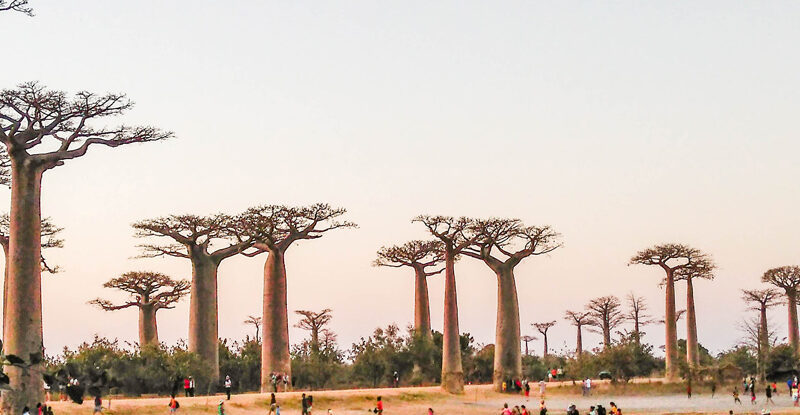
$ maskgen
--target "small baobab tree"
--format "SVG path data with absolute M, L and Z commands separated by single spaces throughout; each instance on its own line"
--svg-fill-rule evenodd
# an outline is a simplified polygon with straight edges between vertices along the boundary
M 797 305 L 798 299 L 798 288 L 800 285 L 800 266 L 783 266 L 770 269 L 765 272 L 762 277 L 762 282 L 771 284 L 783 290 L 788 308 L 788 334 L 789 342 L 792 348 L 796 353 L 800 352 L 800 331 L 798 328 Z
M 687 361 L 689 365 L 695 367 L 699 365 L 699 347 L 698 343 L 693 281 L 696 279 L 705 279 L 712 280 L 714 276 L 713 272 L 716 267 L 712 259 L 707 255 L 701 254 L 696 257 L 692 264 L 677 271 L 675 279 L 686 281 L 687 285 L 687 305 L 686 312 L 687 334 Z
M 8 291 L 7 282 L 8 284 L 8 261 L 10 245 L 9 233 L 10 219 L 8 214 L 4 214 L 0 216 L 0 246 L 2 246 L 5 262 L 3 297 L 3 331 L 5 334 L 6 318 L 6 306 L 8 301 L 6 296 Z M 63 240 L 57 236 L 63 229 L 54 225 L 50 218 L 43 218 L 41 224 L 41 245 L 42 249 L 55 248 L 63 248 Z M 55 273 L 59 272 L 59 267 L 48 265 L 43 255 L 40 263 L 42 272 Z
M 414 330 L 428 339 L 432 338 L 427 277 L 443 272 L 444 268 L 440 268 L 436 270 L 429 270 L 429 268 L 438 266 L 444 259 L 443 245 L 441 241 L 428 241 L 414 240 L 400 246 L 382 247 L 377 253 L 377 258 L 374 262 L 374 266 L 397 267 L 411 267 L 415 273 L 415 285 L 414 296 L 415 300 L 414 315 Z
M 342 208 L 334 208 L 327 204 L 317 204 L 306 207 L 292 207 L 277 205 L 267 205 L 250 208 L 242 217 L 240 227 L 253 241 L 252 249 L 244 254 L 251 257 L 264 253 L 268 253 L 264 268 L 263 315 L 261 386 L 263 392 L 268 390 L 272 373 L 283 373 L 291 377 L 291 363 L 289 348 L 285 254 L 296 241 L 318 239 L 331 230 L 357 227 L 354 223 L 337 219 L 347 212 Z
M 420 215 L 412 221 L 420 223 L 426 228 L 428 232 L 443 243 L 444 255 L 445 282 L 444 299 L 442 368 L 441 385 L 443 389 L 450 393 L 462 393 L 464 389 L 464 381 L 461 354 L 455 269 L 454 265 L 459 256 L 474 240 L 474 235 L 464 235 L 472 220 L 465 217 L 438 216 Z M 519 342 L 519 332 L 515 342 Z
M 658 266 L 666 273 L 662 283 L 665 288 L 665 376 L 668 380 L 675 380 L 678 376 L 677 353 L 677 326 L 675 300 L 675 288 L 676 272 L 692 264 L 699 259 L 705 259 L 706 255 L 694 248 L 681 244 L 671 244 L 656 245 L 638 252 L 629 260 L 629 265 L 637 264 L 642 265 Z
M 589 326 L 590 325 L 598 328 L 602 334 L 604 348 L 611 346 L 611 334 L 613 330 L 626 320 L 622 311 L 620 299 L 612 295 L 610 296 L 605 296 L 592 299 L 585 307 L 590 316 Z
M 312 355 L 317 356 L 321 349 L 320 334 L 324 332 L 324 328 L 332 319 L 332 309 L 326 308 L 319 312 L 317 312 L 306 310 L 297 310 L 294 312 L 302 317 L 295 325 L 295 327 L 308 331 L 310 334 L 311 339 L 309 344 Z
M 537 340 L 537 337 L 528 335 L 524 335 L 520 338 L 524 344 L 525 348 L 525 355 L 528 356 L 530 355 L 529 350 L 529 343 L 532 341 Z
M 164 256 L 188 259 L 192 266 L 192 275 L 189 314 L 189 350 L 199 355 L 211 368 L 211 375 L 214 379 L 219 376 L 218 327 L 218 296 L 217 287 L 218 270 L 222 261 L 240 253 L 252 245 L 252 240 L 243 237 L 236 229 L 237 218 L 226 214 L 218 214 L 205 216 L 187 215 L 171 215 L 159 218 L 142 220 L 133 224 L 137 237 L 167 239 L 165 244 L 141 244 L 142 256 L 151 258 Z M 199 391 L 207 390 L 208 385 L 200 384 Z M 202 382 L 214 380 L 197 379 Z
M 583 326 L 591 324 L 591 314 L 587 311 L 578 312 L 569 310 L 565 312 L 564 319 L 570 322 L 577 329 L 576 344 L 576 357 L 580 358 L 583 353 L 582 332 Z
M 254 325 L 255 331 L 255 335 L 254 339 L 257 343 L 261 341 L 259 336 L 260 332 L 260 328 L 262 324 L 262 316 L 257 316 L 249 315 L 245 321 L 244 319 L 244 324 Z
M 130 298 L 121 303 L 114 303 L 108 300 L 98 298 L 88 302 L 106 311 L 114 311 L 134 307 L 139 309 L 139 342 L 141 346 L 159 344 L 158 335 L 156 313 L 163 309 L 172 309 L 189 292 L 190 284 L 188 280 L 175 280 L 166 275 L 157 272 L 137 271 L 123 273 L 120 277 L 112 279 L 103 284 L 103 288 L 113 288 L 130 294 Z
M 547 331 L 551 328 L 556 324 L 556 321 L 547 322 L 533 323 L 532 325 L 543 337 L 543 357 L 547 357 L 549 349 L 548 346 L 548 336 Z
M 745 302 L 751 305 L 749 309 L 759 312 L 759 316 L 756 327 L 755 333 L 755 344 L 757 352 L 757 362 L 760 376 L 763 381 L 765 374 L 765 360 L 770 348 L 769 327 L 767 316 L 767 312 L 768 308 L 781 304 L 781 293 L 775 289 L 767 288 L 769 289 L 762 289 L 742 290 L 742 297 Z
M 519 344 L 520 330 L 519 308 L 514 269 L 525 258 L 550 253 L 562 245 L 558 241 L 560 235 L 547 226 L 524 226 L 519 219 L 505 219 L 492 218 L 472 221 L 467 231 L 474 236 L 474 243 L 462 251 L 463 255 L 481 260 L 495 273 L 497 282 L 497 315 L 493 381 L 496 390 L 500 391 L 502 382 L 508 379 L 519 379 L 522 375 L 521 356 Z
M 651 318 L 653 317 L 647 313 L 648 309 L 647 303 L 644 297 L 638 296 L 633 293 L 629 293 L 626 299 L 627 301 L 628 309 L 624 317 L 628 321 L 632 322 L 634 326 L 633 331 L 635 341 L 637 345 L 641 342 L 642 327 L 655 323 L 657 322 Z
M 6 307 L 4 353 L 20 356 L 42 355 L 43 349 L 41 294 L 41 204 L 42 178 L 44 173 L 86 154 L 91 147 L 102 146 L 114 148 L 130 144 L 158 141 L 171 137 L 172 133 L 149 127 L 110 126 L 107 119 L 126 113 L 134 105 L 122 94 L 99 95 L 89 92 L 79 92 L 74 97 L 60 91 L 49 90 L 34 81 L 0 92 L 0 142 L 5 147 L 10 161 L 11 181 L 11 204 L 9 216 L 9 247 L 7 265 L 7 298 L 11 299 Z M 4 393 L 2 408 L 4 413 L 20 413 L 26 404 L 43 401 L 44 394 L 41 376 L 42 363 L 36 363 L 28 370 L 13 367 L 8 370 L 11 390 Z

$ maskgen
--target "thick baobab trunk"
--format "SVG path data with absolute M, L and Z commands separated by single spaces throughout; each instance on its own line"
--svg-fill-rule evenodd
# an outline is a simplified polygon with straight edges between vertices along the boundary
M 543 353 L 543 357 L 547 357 L 548 353 L 548 341 L 547 336 L 545 333 L 543 336 L 544 349 Z
M 800 352 L 798 348 L 800 340 L 800 333 L 798 329 L 797 304 L 797 293 L 794 289 L 787 291 L 788 319 L 789 342 L 795 352 Z
M 767 305 L 762 304 L 760 308 L 760 316 L 758 336 L 758 368 L 760 380 L 765 380 L 766 371 L 765 364 L 766 357 L 769 352 L 769 338 L 767 316 Z
M 454 264 L 454 255 L 451 251 L 447 251 L 445 261 L 445 289 L 444 308 L 443 331 L 443 348 L 441 385 L 448 393 L 463 393 L 464 387 L 463 373 L 461 356 L 457 298 Z
M 665 377 L 671 381 L 676 380 L 678 375 L 677 354 L 677 328 L 675 304 L 675 296 L 674 277 L 672 271 L 668 271 L 665 286 Z
M 139 306 L 139 342 L 141 346 L 150 345 L 158 345 L 159 343 L 157 329 L 156 312 L 157 310 L 154 304 L 144 304 Z
M 691 278 L 686 279 L 687 285 L 687 310 L 686 314 L 687 330 L 687 361 L 690 366 L 695 366 L 699 365 L 699 350 L 697 336 L 697 331 L 696 316 L 693 289 L 693 282 Z
M 605 349 L 611 346 L 611 329 L 608 321 L 604 321 L 602 329 L 603 333 L 603 343 L 604 349 Z
M 576 354 L 579 359 L 583 352 L 582 339 L 582 325 L 577 325 L 577 329 L 576 350 Z
M 493 381 L 495 390 L 500 391 L 502 382 L 509 380 L 520 379 L 522 374 L 521 355 L 518 340 L 520 336 L 520 325 L 517 293 L 513 268 L 502 266 L 496 269 L 498 287 L 497 296 L 497 313 Z
M 415 269 L 415 298 L 414 321 L 414 327 L 417 332 L 429 338 L 432 338 L 430 315 L 430 310 L 428 290 L 427 277 L 423 268 L 418 266 Z
M 4 352 L 18 356 L 28 361 L 32 354 L 39 355 L 43 353 L 43 345 L 40 259 L 41 255 L 41 221 L 40 198 L 42 170 L 24 159 L 18 160 L 12 159 L 11 207 L 10 218 L 8 272 L 5 285 L 7 302 L 5 306 L 4 325 Z M 5 370 L 9 377 L 12 390 L 3 392 L 3 414 L 20 414 L 24 406 L 34 407 L 37 402 L 43 402 L 44 396 L 42 374 L 42 364 L 37 364 L 25 369 L 7 366 Z
M 217 274 L 219 264 L 207 255 L 199 252 L 191 252 L 190 257 L 192 264 L 192 283 L 190 295 L 189 336 L 189 350 L 199 355 L 203 361 L 208 363 L 211 369 L 211 380 L 198 379 L 198 391 L 212 393 L 209 386 L 215 383 L 219 376 L 218 321 Z M 209 383 L 203 385 L 204 381 Z
M 265 264 L 264 273 L 262 348 L 261 389 L 265 393 L 269 390 L 271 379 L 271 373 L 281 373 L 287 375 L 291 379 L 291 361 L 289 351 L 288 318 L 287 313 L 287 289 L 284 253 L 279 250 L 270 250 Z

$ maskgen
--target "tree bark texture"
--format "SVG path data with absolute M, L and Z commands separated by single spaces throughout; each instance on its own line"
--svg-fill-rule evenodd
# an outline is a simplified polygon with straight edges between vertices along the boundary
M 430 315 L 430 307 L 427 280 L 427 276 L 423 267 L 415 266 L 415 303 L 414 314 L 415 330 L 419 333 L 430 339 L 432 337 Z
M 583 352 L 582 339 L 582 325 L 578 324 L 577 327 L 576 351 L 577 358 L 581 356 Z
M 284 252 L 277 249 L 269 251 L 264 270 L 264 276 L 262 346 L 261 389 L 265 393 L 270 389 L 271 373 L 281 373 L 289 376 L 291 385 L 291 361 L 289 351 L 289 343 L 287 305 L 287 288 Z
M 517 293 L 513 268 L 506 266 L 500 266 L 496 270 L 498 288 L 497 295 L 497 313 L 493 381 L 495 390 L 500 391 L 502 387 L 502 381 L 521 379 L 522 371 L 520 346 L 519 348 L 520 328 L 519 311 Z
M 139 342 L 141 346 L 150 345 L 159 345 L 157 327 L 156 314 L 157 310 L 154 304 L 143 304 L 139 306 Z
M 686 314 L 687 330 L 687 361 L 690 366 L 698 366 L 700 362 L 699 355 L 699 349 L 697 335 L 697 330 L 696 315 L 694 297 L 693 282 L 691 278 L 686 279 L 687 285 L 687 310 Z
M 5 285 L 5 298 L 8 300 L 4 306 L 4 352 L 18 356 L 28 362 L 31 354 L 41 354 L 43 350 L 41 283 L 41 214 L 40 205 L 42 169 L 24 158 L 12 158 L 12 169 L 10 227 L 9 233 L 10 249 L 7 262 L 8 272 Z M 3 414 L 20 414 L 24 406 L 34 407 L 37 402 L 43 402 L 44 398 L 42 375 L 43 365 L 39 363 L 28 368 L 4 367 L 9 377 L 12 390 L 3 392 Z
M 464 389 L 464 382 L 461 356 L 457 296 L 454 263 L 454 253 L 447 250 L 445 261 L 445 293 L 444 304 L 443 337 L 442 375 L 441 380 L 443 389 L 450 393 L 463 393 Z
M 674 276 L 673 271 L 669 270 L 667 273 L 665 288 L 665 376 L 668 380 L 672 381 L 676 380 L 678 376 L 677 353 L 677 324 L 676 320 Z
M 219 376 L 218 325 L 218 309 L 217 276 L 219 263 L 206 254 L 194 251 L 189 253 L 192 265 L 192 283 L 190 295 L 189 336 L 189 350 L 199 355 L 201 359 L 211 367 L 211 379 L 206 380 L 198 378 L 198 390 L 205 392 L 214 392 L 209 389 L 209 385 L 202 384 L 203 381 L 215 383 Z
M 797 294 L 796 290 L 787 290 L 788 316 L 789 342 L 795 352 L 800 352 L 798 349 L 800 338 L 800 333 L 798 329 L 797 304 Z

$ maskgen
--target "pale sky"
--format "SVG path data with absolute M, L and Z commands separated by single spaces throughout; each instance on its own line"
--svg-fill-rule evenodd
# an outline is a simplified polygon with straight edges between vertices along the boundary
M 6 57 L 0 75 L 2 89 L 33 79 L 66 91 L 126 92 L 138 106 L 119 122 L 152 124 L 177 133 L 170 142 L 94 151 L 45 174 L 43 212 L 65 229 L 66 248 L 46 252 L 65 272 L 43 278 L 45 346 L 52 352 L 88 340 L 95 333 L 128 341 L 137 339 L 136 311 L 104 312 L 85 304 L 94 297 L 123 298 L 100 284 L 128 270 L 153 270 L 188 279 L 191 264 L 181 259 L 138 259 L 130 222 L 171 213 L 237 212 L 256 203 L 305 204 L 322 201 L 347 208 L 360 229 L 338 231 L 291 248 L 287 256 L 289 310 L 333 308 L 333 327 L 343 348 L 392 321 L 404 327 L 413 320 L 412 271 L 370 267 L 379 246 L 427 236 L 410 218 L 421 213 L 522 218 L 527 224 L 550 225 L 563 234 L 564 247 L 549 255 L 526 260 L 517 270 L 523 334 L 533 334 L 531 322 L 557 320 L 549 343 L 556 349 L 574 346 L 574 329 L 561 319 L 566 308 L 579 309 L 592 297 L 633 291 L 647 297 L 654 315 L 663 316 L 662 271 L 625 265 L 637 250 L 659 242 L 683 242 L 712 253 L 720 267 L 716 281 L 696 283 L 699 341 L 715 352 L 731 346 L 743 336 L 736 326 L 747 314 L 739 289 L 760 287 L 759 276 L 770 267 L 800 263 L 800 218 L 798 114 L 800 110 L 800 4 L 793 2 L 581 2 L 353 1 L 335 2 L 30 0 L 37 17 L 0 14 L 0 37 Z M 239 339 L 252 330 L 241 323 L 248 314 L 261 314 L 263 257 L 228 259 L 220 268 L 220 336 Z M 481 343 L 494 342 L 496 279 L 485 265 L 467 258 L 457 265 L 461 329 Z M 176 309 L 159 313 L 159 335 L 168 344 L 188 335 L 188 299 Z M 430 278 L 433 327 L 441 330 L 443 278 Z M 786 310 L 780 306 L 770 314 L 785 337 Z M 663 345 L 663 326 L 648 328 L 648 342 Z M 686 308 L 683 284 L 678 287 L 678 308 Z M 291 342 L 299 342 L 305 333 L 291 328 Z M 597 346 L 601 336 L 589 335 L 585 346 Z

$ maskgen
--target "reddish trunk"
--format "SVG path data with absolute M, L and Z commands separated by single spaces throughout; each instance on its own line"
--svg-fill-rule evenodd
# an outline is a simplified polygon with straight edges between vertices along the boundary
M 192 265 L 192 283 L 190 295 L 189 336 L 189 350 L 199 355 L 203 361 L 208 363 L 211 369 L 211 379 L 197 379 L 202 384 L 198 385 L 198 391 L 211 393 L 210 386 L 219 376 L 218 324 L 217 272 L 219 264 L 210 257 L 202 252 L 197 248 L 189 252 Z
M 687 361 L 691 367 L 699 365 L 699 350 L 697 336 L 696 314 L 695 307 L 693 289 L 693 282 L 690 277 L 687 281 L 687 310 L 686 314 L 687 330 Z
M 665 286 L 665 377 L 669 380 L 675 380 L 678 376 L 677 353 L 677 328 L 675 304 L 674 280 L 673 271 L 668 269 Z
M 765 359 L 769 352 L 769 338 L 767 316 L 767 305 L 762 303 L 760 310 L 760 316 L 758 338 L 758 367 L 761 380 L 765 379 L 766 370 L 765 365 Z
M 583 352 L 582 339 L 582 325 L 578 323 L 577 328 L 577 334 L 576 349 L 576 353 L 579 358 L 582 354 Z
M 608 348 L 611 344 L 611 332 L 610 323 L 607 319 L 603 321 L 603 325 L 602 329 L 603 333 L 603 343 L 604 349 Z
M 154 304 L 143 304 L 139 306 L 139 342 L 141 346 L 150 345 L 158 345 L 159 343 L 157 329 L 156 312 L 157 310 Z
M 287 289 L 284 253 L 279 250 L 270 250 L 264 268 L 264 284 L 263 301 L 261 391 L 268 392 L 271 382 L 271 373 L 280 373 L 285 374 L 291 378 L 291 362 L 289 351 L 288 319 L 287 312 Z
M 32 165 L 29 160 L 12 158 L 11 204 L 9 237 L 10 241 L 5 296 L 9 300 L 4 306 L 4 352 L 18 356 L 28 361 L 31 354 L 41 354 L 43 350 L 42 314 L 41 301 L 41 222 L 40 199 L 42 171 L 40 167 Z M 21 414 L 23 406 L 34 407 L 36 402 L 42 402 L 44 397 L 42 377 L 41 378 L 42 365 L 38 364 L 26 369 L 6 366 L 5 370 L 9 377 L 12 390 L 3 392 L 3 413 Z
M 432 337 L 430 317 L 430 310 L 427 279 L 423 266 L 415 266 L 415 312 L 414 316 L 415 326 L 415 330 L 429 338 Z
M 548 353 L 548 341 L 547 336 L 548 335 L 544 334 L 543 335 L 544 348 L 543 357 L 547 357 Z
M 3 299 L 3 338 L 5 338 L 6 328 L 6 324 L 5 317 L 7 314 L 6 308 L 7 306 L 8 284 L 8 267 L 9 251 L 8 240 L 4 240 L 1 244 L 3 250 L 5 262 L 4 271 L 4 276 Z
M 496 269 L 498 287 L 497 296 L 497 314 L 493 380 L 495 390 L 500 391 L 502 387 L 502 382 L 509 380 L 521 379 L 522 371 L 520 349 L 517 342 L 520 337 L 519 312 L 517 293 L 513 268 L 508 266 L 501 266 Z
M 454 266 L 454 253 L 450 250 L 446 251 L 445 266 L 445 287 L 443 333 L 442 379 L 442 386 L 448 393 L 462 393 L 464 389 L 464 383 L 461 356 L 456 285 Z
M 793 290 L 787 290 L 788 318 L 789 342 L 793 350 L 800 352 L 798 349 L 798 344 L 800 337 L 800 333 L 798 330 L 797 303 L 797 291 Z

